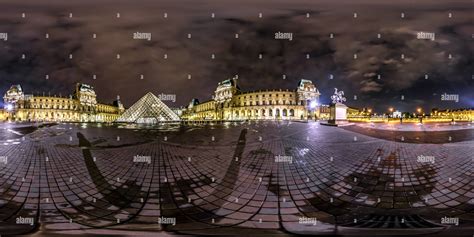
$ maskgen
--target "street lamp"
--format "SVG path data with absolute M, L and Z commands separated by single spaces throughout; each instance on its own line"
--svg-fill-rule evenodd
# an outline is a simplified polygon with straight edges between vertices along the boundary
M 311 117 L 312 118 L 313 118 L 315 109 L 317 108 L 318 105 L 319 107 L 319 103 L 315 100 L 311 100 L 313 101 L 310 101 L 308 106 L 309 108 L 309 110 L 308 111 Z M 307 115 L 307 120 L 309 119 Z
M 421 108 L 417 108 L 418 115 L 419 117 L 419 121 L 421 125 L 423 122 L 423 116 L 425 116 L 421 114 L 422 110 Z
M 393 109 L 394 111 L 393 107 L 389 107 L 389 110 L 390 114 L 388 116 L 389 118 L 393 116 Z

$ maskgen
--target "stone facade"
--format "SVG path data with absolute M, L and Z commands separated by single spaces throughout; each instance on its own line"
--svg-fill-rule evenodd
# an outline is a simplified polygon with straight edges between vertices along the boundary
M 58 122 L 113 122 L 122 114 L 124 110 L 123 106 L 118 98 L 113 104 L 107 104 L 97 103 L 96 94 L 92 86 L 78 83 L 75 88 L 74 95 L 68 97 L 46 96 L 41 96 L 24 94 L 20 85 L 14 85 L 4 94 L 4 108 L 0 113 L 0 120 L 19 121 L 35 121 Z
M 320 110 L 319 101 L 320 93 L 314 84 L 309 80 L 302 79 L 298 85 L 297 90 L 263 90 L 246 92 L 242 92 L 237 83 L 237 79 L 229 79 L 219 83 L 216 89 L 212 100 L 201 103 L 196 99 L 193 99 L 187 108 L 183 110 L 182 117 L 183 120 L 279 120 L 302 120 L 318 118 Z

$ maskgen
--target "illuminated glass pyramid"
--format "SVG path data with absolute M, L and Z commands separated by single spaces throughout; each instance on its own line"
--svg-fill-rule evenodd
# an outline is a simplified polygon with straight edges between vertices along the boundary
M 140 99 L 128 109 L 116 120 L 116 122 L 133 123 L 142 123 L 151 124 L 163 122 L 167 122 L 180 121 L 180 119 L 176 113 L 175 113 L 165 104 L 156 96 L 150 92 L 144 96 Z

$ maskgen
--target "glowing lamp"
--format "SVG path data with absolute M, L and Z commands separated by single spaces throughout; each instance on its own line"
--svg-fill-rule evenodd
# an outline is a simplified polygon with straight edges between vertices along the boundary
M 5 108 L 7 111 L 12 111 L 13 109 L 13 105 L 11 104 L 7 104 L 6 103 Z

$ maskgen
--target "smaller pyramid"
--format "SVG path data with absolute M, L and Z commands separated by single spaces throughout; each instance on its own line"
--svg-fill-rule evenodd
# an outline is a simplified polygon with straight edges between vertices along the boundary
M 140 99 L 128 109 L 116 120 L 116 122 L 133 123 L 138 123 L 153 124 L 163 122 L 169 122 L 180 121 L 180 119 L 176 113 L 175 113 L 165 104 L 156 96 L 150 92 L 144 96 Z

